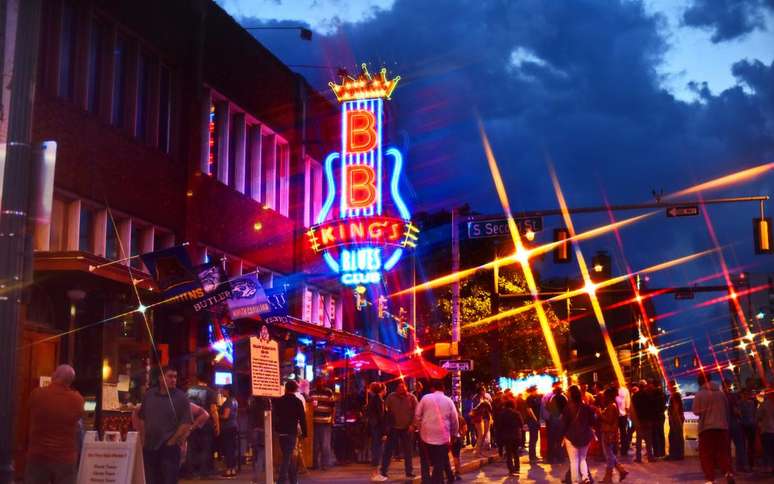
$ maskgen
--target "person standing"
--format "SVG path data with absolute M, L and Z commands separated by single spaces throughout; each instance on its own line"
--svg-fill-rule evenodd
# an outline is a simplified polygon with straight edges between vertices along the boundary
M 611 387 L 604 390 L 602 401 L 602 411 L 600 417 L 600 428 L 601 446 L 607 463 L 605 476 L 601 482 L 606 483 L 611 483 L 614 469 L 618 470 L 619 476 L 619 482 L 625 479 L 628 473 L 616 459 L 616 455 L 618 448 L 618 441 L 620 433 L 619 422 L 620 413 L 616 402 L 619 394 L 618 388 Z
M 426 394 L 416 407 L 414 424 L 419 430 L 421 447 L 420 454 L 421 460 L 422 484 L 443 484 L 443 477 L 445 469 L 450 466 L 448 455 L 453 436 L 457 435 L 459 431 L 459 423 L 457 410 L 453 401 L 444 394 L 444 383 L 440 379 L 432 383 L 433 393 Z M 432 474 L 429 470 L 432 466 Z
M 763 449 L 764 465 L 764 471 L 770 473 L 774 473 L 774 389 L 770 388 L 766 393 L 763 402 L 759 407 L 757 411 L 757 416 L 758 428 L 760 432 Z
M 144 395 L 138 416 L 142 423 L 140 427 L 140 436 L 143 443 L 143 454 L 146 483 L 151 484 L 177 484 L 181 457 L 181 446 L 189 433 L 192 422 L 192 415 L 190 402 L 186 394 L 177 387 L 177 371 L 171 367 L 163 367 L 157 387 L 149 389 Z
M 527 420 L 527 424 L 529 432 L 529 460 L 530 464 L 535 464 L 537 461 L 537 444 L 539 436 L 540 425 L 539 420 L 541 413 L 541 398 L 537 391 L 537 385 L 532 385 L 527 390 L 528 395 L 526 401 L 528 408 L 532 412 L 528 414 Z
M 699 418 L 698 428 L 699 436 L 699 456 L 703 473 L 707 482 L 714 482 L 716 467 L 720 467 L 721 471 L 726 477 L 729 484 L 734 482 L 730 459 L 730 448 L 728 414 L 728 404 L 726 396 L 710 379 L 710 375 L 702 372 L 697 376 L 697 382 L 700 388 L 694 398 L 693 411 Z
M 741 421 L 741 411 L 740 407 L 741 401 L 741 397 L 739 393 L 733 392 L 729 386 L 724 382 L 723 387 L 728 403 L 729 436 L 735 451 L 735 468 L 737 472 L 744 472 L 748 461 L 747 452 L 747 443 Z
M 564 430 L 562 418 L 563 413 L 568 402 L 562 390 L 561 384 L 554 386 L 552 394 L 547 402 L 544 406 L 544 419 L 546 420 L 548 447 L 548 463 L 560 463 L 563 459 L 561 446 L 562 442 L 562 437 Z
M 650 389 L 651 393 L 650 397 L 654 415 L 653 424 L 653 449 L 654 458 L 660 459 L 666 456 L 665 422 L 666 420 L 666 397 L 661 382 L 657 380 L 651 384 Z
M 318 378 L 315 383 L 315 387 L 310 394 L 310 398 L 313 409 L 313 450 L 312 469 L 319 468 L 324 471 L 331 463 L 331 446 L 332 428 L 335 417 L 335 403 L 334 394 L 332 390 L 326 386 L 322 378 Z
M 631 445 L 630 430 L 629 432 L 630 424 L 629 417 L 631 409 L 631 397 L 628 388 L 616 381 L 615 386 L 617 392 L 616 399 L 616 403 L 619 414 L 618 420 L 618 424 L 620 443 L 620 449 L 619 451 L 621 456 L 627 456 Z
M 398 448 L 402 448 L 406 479 L 414 479 L 412 453 L 413 445 L 412 438 L 414 430 L 413 423 L 415 413 L 418 403 L 414 395 L 408 392 L 405 382 L 399 381 L 396 390 L 387 397 L 385 404 L 387 415 L 390 422 L 386 444 L 383 453 L 380 472 L 373 477 L 373 481 L 388 481 L 388 472 L 391 461 L 395 452 Z
M 186 393 L 190 401 L 206 410 L 210 417 L 201 427 L 193 429 L 188 440 L 188 467 L 193 476 L 204 478 L 209 476 L 214 472 L 213 457 L 213 440 L 220 435 L 220 422 L 218 410 L 216 392 L 208 385 L 206 376 L 198 375 L 197 384 L 189 387 Z
M 595 419 L 595 413 L 591 406 L 583 403 L 583 395 L 578 385 L 572 385 L 569 390 L 569 400 L 562 413 L 562 421 L 563 435 L 570 465 L 571 482 L 590 483 L 590 476 L 586 459 L 588 449 L 593 437 L 593 427 Z
M 372 478 L 377 478 L 381 461 L 385 434 L 386 420 L 384 401 L 385 386 L 379 382 L 372 382 L 369 388 L 368 399 L 366 407 L 366 416 L 371 444 L 371 465 L 373 468 Z
M 522 415 L 516 410 L 516 401 L 507 398 L 503 403 L 503 407 L 497 419 L 499 427 L 499 431 L 498 435 L 504 451 L 505 458 L 510 475 L 518 475 L 520 470 L 519 449 L 523 436 L 522 430 L 524 425 Z
M 677 387 L 677 383 L 673 381 L 670 386 L 670 395 L 668 407 L 669 435 L 669 454 L 666 460 L 684 460 L 684 434 L 683 430 L 684 426 L 684 409 L 681 395 Z
M 28 448 L 24 482 L 28 484 L 75 484 L 77 476 L 77 459 L 79 451 L 77 447 L 77 436 L 84 413 L 84 398 L 71 387 L 76 375 L 74 369 L 68 365 L 59 365 L 51 376 L 51 383 L 47 386 L 34 389 L 29 398 L 30 423 Z
M 476 429 L 476 443 L 475 452 L 478 457 L 482 457 L 485 448 L 489 440 L 490 426 L 493 410 L 491 399 L 486 391 L 486 389 L 483 385 L 479 387 L 478 392 L 473 401 L 473 408 L 471 412 L 472 419 Z
M 741 393 L 741 399 L 739 404 L 741 424 L 746 441 L 748 451 L 747 455 L 748 459 L 747 465 L 747 469 L 752 470 L 755 465 L 756 455 L 755 455 L 757 431 L 756 418 L 756 413 L 757 401 L 753 396 L 749 388 L 744 388 Z
M 653 433 L 655 414 L 651 388 L 645 380 L 641 380 L 639 384 L 639 390 L 632 396 L 632 403 L 637 417 L 636 440 L 636 449 L 635 462 L 642 463 L 641 447 L 644 440 L 645 450 L 648 462 L 654 462 L 653 445 Z
M 236 470 L 237 464 L 238 413 L 238 402 L 234 397 L 231 385 L 227 385 L 222 388 L 222 393 L 225 399 L 219 410 L 220 414 L 221 444 L 224 458 L 225 468 L 222 478 L 235 478 L 237 474 Z
M 288 380 L 285 385 L 285 394 L 273 403 L 273 425 L 278 438 L 282 457 L 277 484 L 298 484 L 296 461 L 293 458 L 300 428 L 300 438 L 304 439 L 307 435 L 306 417 L 303 403 L 296 395 L 298 384 L 292 380 Z

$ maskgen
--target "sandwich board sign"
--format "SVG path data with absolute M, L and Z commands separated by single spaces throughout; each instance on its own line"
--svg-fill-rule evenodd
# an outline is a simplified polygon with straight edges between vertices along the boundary
M 97 431 L 88 431 L 85 435 L 79 463 L 77 484 L 145 484 L 144 465 L 137 432 L 128 432 L 126 439 L 122 442 L 120 432 L 105 432 L 104 440 L 98 440 Z
M 282 391 L 280 381 L 278 342 L 270 338 L 267 326 L 263 326 L 258 337 L 250 337 L 250 357 L 251 377 L 252 395 L 258 397 L 278 397 L 282 396 Z

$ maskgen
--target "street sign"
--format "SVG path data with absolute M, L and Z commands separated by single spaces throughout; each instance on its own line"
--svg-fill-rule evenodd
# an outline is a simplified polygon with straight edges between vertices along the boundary
M 685 206 L 678 206 L 670 207 L 666 209 L 666 213 L 667 217 L 671 218 L 676 217 L 695 216 L 699 215 L 699 207 L 696 205 L 689 205 Z
M 510 235 L 507 219 L 495 219 L 489 220 L 472 221 L 468 222 L 468 238 L 474 238 L 505 237 Z M 531 231 L 535 233 L 543 230 L 543 221 L 542 217 L 523 217 L 519 218 L 513 218 L 521 235 Z
M 694 291 L 690 289 L 683 289 L 675 291 L 674 295 L 676 300 L 685 300 L 694 299 Z
M 441 367 L 448 370 L 457 371 L 472 371 L 474 367 L 473 360 L 441 360 Z

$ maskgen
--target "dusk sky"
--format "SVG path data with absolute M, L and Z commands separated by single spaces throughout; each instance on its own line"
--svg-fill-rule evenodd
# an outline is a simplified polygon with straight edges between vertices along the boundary
M 570 206 L 651 202 L 653 189 L 668 193 L 749 167 L 774 162 L 774 0 L 521 0 L 517 1 L 333 0 L 285 1 L 220 0 L 220 4 L 244 26 L 307 25 L 315 32 L 313 42 L 305 42 L 289 31 L 258 30 L 254 35 L 288 65 L 329 66 L 325 68 L 292 67 L 323 91 L 340 65 L 353 73 L 360 62 L 367 62 L 372 72 L 383 66 L 403 79 L 392 96 L 402 137 L 390 141 L 407 151 L 409 190 L 415 209 L 437 210 L 467 203 L 482 213 L 502 213 L 476 127 L 479 116 L 492 142 L 514 211 L 558 207 L 548 172 L 547 160 L 552 160 Z M 635 269 L 714 247 L 703 217 L 668 220 L 661 214 L 621 231 L 626 260 Z M 757 203 L 709 208 L 709 213 L 729 267 L 754 272 L 774 272 L 773 256 L 754 256 L 751 219 L 757 215 Z M 717 255 L 654 275 L 652 286 L 687 284 L 720 270 Z M 717 317 L 706 327 L 727 326 L 727 306 L 721 303 L 708 309 L 685 311 L 662 324 L 678 338 L 691 323 Z M 770 194 L 774 178 L 770 173 L 749 182 L 701 194 L 706 197 Z M 624 272 L 623 256 L 611 235 L 580 244 L 589 259 L 597 249 L 609 249 L 615 258 L 614 274 Z M 604 214 L 574 217 L 579 231 L 604 224 L 608 218 Z M 689 308 L 666 296 L 656 301 L 659 312 Z M 546 218 L 546 230 L 538 239 L 548 241 L 560 218 Z M 566 273 L 569 268 L 545 267 L 547 275 Z M 690 331 L 703 338 L 703 329 L 692 326 Z M 620 219 L 634 212 L 616 213 Z

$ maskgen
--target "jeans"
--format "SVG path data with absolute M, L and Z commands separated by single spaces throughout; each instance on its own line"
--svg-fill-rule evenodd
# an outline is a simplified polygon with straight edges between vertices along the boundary
M 293 459 L 296 446 L 297 434 L 279 434 L 278 439 L 282 456 L 277 484 L 286 484 L 284 483 L 294 484 L 298 483 L 296 462 Z
M 628 454 L 631 444 L 631 436 L 628 416 L 619 416 L 618 423 L 620 440 L 620 455 L 624 456 Z
M 519 444 L 520 442 L 514 439 L 507 439 L 503 441 L 503 445 L 505 453 L 505 458 L 508 470 L 512 473 L 518 473 L 520 469 L 519 454 Z
M 223 452 L 224 462 L 227 469 L 235 469 L 237 465 L 237 427 L 232 427 L 230 428 L 223 428 L 221 431 L 221 448 Z
M 212 425 L 206 425 L 205 427 L 196 429 L 192 431 L 188 439 L 188 468 L 193 475 L 204 476 L 210 475 L 213 471 L 213 447 L 214 431 Z
M 313 467 L 320 467 L 323 469 L 331 465 L 331 442 L 332 426 L 328 424 L 314 424 L 313 458 L 312 463 Z
M 640 421 L 639 426 L 637 427 L 635 448 L 636 456 L 636 460 L 641 460 L 641 445 L 644 440 L 647 459 L 650 461 L 653 459 L 653 423 L 649 421 Z
M 756 439 L 757 429 L 755 425 L 744 425 L 743 430 L 746 439 L 748 452 L 748 466 L 750 469 L 754 468 L 756 460 L 756 454 L 755 450 L 756 446 Z
M 735 462 L 736 470 L 739 471 L 743 469 L 747 466 L 748 459 L 747 454 L 747 443 L 743 429 L 740 424 L 732 424 L 729 430 L 730 434 L 730 438 L 733 443 L 735 451 Z
M 719 467 L 723 475 L 731 473 L 729 432 L 727 430 L 712 429 L 702 431 L 699 435 L 699 456 L 703 473 L 706 481 L 714 481 L 716 467 Z
M 616 452 L 617 448 L 617 441 L 613 438 L 609 438 L 603 434 L 601 441 L 601 445 L 602 449 L 606 462 L 606 469 L 611 470 L 615 468 L 617 464 Z
M 683 423 L 679 421 L 674 422 L 670 422 L 669 439 L 669 458 L 675 460 L 682 460 L 684 457 L 684 440 Z
M 404 465 L 406 475 L 413 475 L 412 448 L 413 448 L 412 433 L 407 429 L 396 429 L 394 428 L 389 431 L 385 447 L 383 453 L 380 472 L 382 475 L 387 476 L 390 463 L 397 448 L 400 447 L 403 453 Z
M 540 425 L 538 421 L 528 421 L 529 437 L 529 458 L 530 462 L 537 461 L 537 446 L 540 430 Z
M 551 463 L 561 462 L 563 459 L 561 448 L 563 428 L 560 417 L 551 417 L 547 422 L 548 457 L 548 461 Z
M 443 484 L 444 480 L 444 472 L 446 468 L 451 466 L 448 459 L 448 445 L 435 445 L 422 442 L 421 445 L 420 456 L 422 480 L 422 484 Z M 429 468 L 432 467 L 432 475 Z
M 585 479 L 589 479 L 590 476 L 586 459 L 589 445 L 578 447 L 574 447 L 569 440 L 565 439 L 565 445 L 569 459 L 571 478 L 572 482 L 578 483 Z
M 143 454 L 145 474 L 145 480 L 147 484 L 177 484 L 180 465 L 181 448 L 177 445 L 169 445 L 163 444 L 160 448 L 155 450 L 149 449 L 143 449 Z
M 382 428 L 378 426 L 370 426 L 371 448 L 371 465 L 374 467 L 378 467 L 381 462 L 383 447 L 383 435 Z
M 26 464 L 24 480 L 24 484 L 76 484 L 77 470 L 77 464 L 60 464 L 48 462 L 46 458 L 33 457 L 28 460 Z
M 653 453 L 654 457 L 664 457 L 666 453 L 666 444 L 664 431 L 665 423 L 663 416 L 656 419 L 653 423 L 653 441 L 652 439 Z

